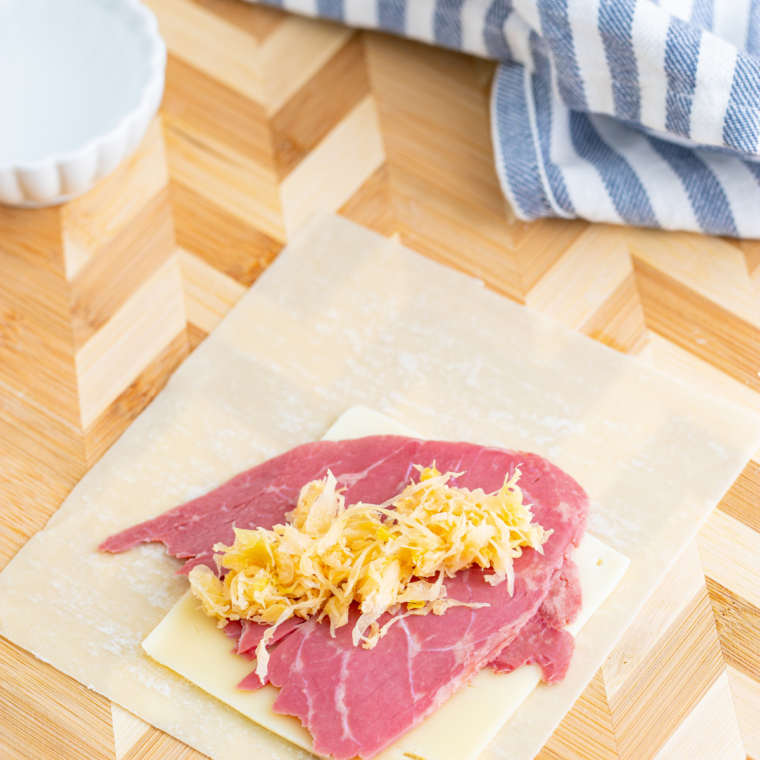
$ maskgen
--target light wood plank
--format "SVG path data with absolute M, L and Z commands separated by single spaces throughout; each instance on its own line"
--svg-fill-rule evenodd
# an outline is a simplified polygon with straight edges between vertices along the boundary
M 760 683 L 751 677 L 729 665 L 727 669 L 731 692 L 745 749 L 748 755 L 753 758 L 760 758 Z
M 280 185 L 283 213 L 289 237 L 301 228 L 319 211 L 336 211 L 352 196 L 383 162 L 385 157 L 374 100 L 371 96 L 366 98 L 338 124 Z
M 278 173 L 281 179 L 287 176 L 327 135 L 338 124 L 366 97 L 372 92 L 365 62 L 363 39 L 360 35 L 353 35 L 309 81 L 305 83 L 271 119 L 272 140 L 275 148 Z
M 760 502 L 760 465 L 754 461 L 750 461 L 720 503 L 718 509 L 738 520 L 756 532 L 760 534 L 760 510 L 758 506 Z
M 206 760 L 206 756 L 169 735 L 151 726 L 132 747 L 120 760 Z
M 170 52 L 245 96 L 259 103 L 265 103 L 265 97 L 260 64 L 259 43 L 253 35 L 190 0 L 147 0 L 146 3 L 157 16 L 160 30 Z
M 116 760 L 123 760 L 138 741 L 142 739 L 152 728 L 149 724 L 118 705 L 112 702 L 111 708 Z
M 540 752 L 535 760 L 617 760 L 619 756 L 602 674 L 600 670 Z
M 466 209 L 479 210 L 508 224 L 514 219 L 501 193 L 493 161 L 489 121 L 489 91 L 494 69 L 493 62 L 464 57 L 443 49 L 419 45 L 391 36 L 367 33 L 365 37 L 366 58 L 371 85 L 376 99 L 389 165 L 448 195 L 461 206 L 460 215 L 466 213 Z M 468 226 L 477 235 L 478 227 L 474 223 Z
M 99 417 L 84 430 L 85 465 L 89 468 L 97 461 L 126 428 L 155 397 L 162 389 L 174 371 L 188 355 L 190 348 L 189 328 L 179 333 L 150 363 L 108 407 Z
M 168 185 L 168 169 L 162 131 L 161 118 L 157 117 L 150 126 L 139 149 L 129 160 L 95 188 L 83 196 L 61 207 L 61 218 L 65 271 L 67 279 L 72 280 L 91 259 L 127 227 L 134 218 L 157 193 Z
M 722 371 L 755 391 L 760 391 L 760 380 L 757 369 L 760 364 L 760 328 L 706 297 L 641 258 L 633 251 L 632 260 L 647 327 Z
M 702 389 L 706 392 L 735 404 L 740 404 L 753 411 L 760 412 L 760 393 L 734 378 L 677 344 L 660 335 L 656 330 L 650 330 L 648 337 L 653 365 L 670 376 L 681 380 Z
M 0 418 L 14 430 L 13 436 L 19 438 L 19 443 L 23 442 L 18 453 L 33 454 L 31 461 L 35 460 L 66 469 L 72 468 L 82 474 L 83 453 L 82 444 L 82 432 L 78 419 L 72 420 L 69 415 L 60 414 L 58 409 L 50 409 L 37 401 L 28 394 L 9 386 L 0 379 Z
M 0 756 L 5 760 L 38 760 L 42 758 L 60 760 L 114 760 L 114 747 L 109 704 L 107 700 L 0 637 L 0 723 L 4 730 L 0 731 Z M 13 732 L 4 729 L 13 726 Z
M 169 167 L 173 179 L 184 184 L 228 213 L 279 242 L 284 242 L 285 234 L 280 206 L 279 190 L 276 173 L 273 168 L 252 161 L 230 149 L 221 152 L 183 132 L 179 126 L 169 121 L 166 131 Z
M 393 239 L 400 243 L 399 221 L 395 212 L 395 205 L 390 186 L 389 169 L 386 162 L 373 173 L 339 211 L 339 213 L 355 222 Z
M 504 218 L 493 215 L 486 209 L 478 209 L 462 205 L 450 193 L 442 191 L 436 183 L 427 182 L 398 165 L 390 165 L 389 169 L 391 202 L 398 210 L 397 222 L 401 243 L 431 258 L 484 281 L 491 288 L 517 301 L 522 301 L 524 291 L 522 277 L 513 254 L 513 235 Z
M 605 303 L 624 283 L 633 272 L 625 239 L 616 228 L 603 225 L 594 225 L 584 231 L 532 289 L 525 295 L 525 303 L 570 328 L 581 329 Z
M 18 255 L 13 251 L 6 252 L 0 244 L 0 324 L 0 381 L 11 393 L 37 407 L 46 409 L 74 424 L 78 422 L 79 410 L 74 365 L 74 344 L 71 321 L 71 291 L 62 271 L 57 272 L 51 267 L 37 266 L 29 259 Z
M 288 18 L 288 14 L 279 8 L 250 2 L 223 0 L 194 0 L 213 12 L 254 36 L 260 43 L 264 40 L 282 23 Z
M 614 694 L 608 693 L 615 735 L 622 760 L 652 760 L 702 699 L 725 669 L 709 598 L 705 591 L 695 597 L 635 668 L 630 677 Z
M 129 224 L 103 246 L 92 259 L 83 266 L 71 282 L 71 326 L 75 350 L 81 346 L 111 318 L 132 294 L 172 256 L 176 247 L 168 186 L 159 190 L 132 218 Z
M 565 251 L 589 225 L 583 220 L 570 220 L 555 218 L 542 219 L 530 224 L 521 223 L 516 218 L 512 219 L 512 211 L 507 208 L 510 227 L 514 243 L 516 262 L 521 278 L 522 292 L 527 293 L 540 281 L 554 264 L 561 258 Z
M 180 250 L 180 263 L 188 322 L 209 334 L 246 291 L 244 286 L 211 266 L 197 256 L 187 251 Z
M 65 275 L 65 264 L 63 256 L 63 243 L 61 229 L 61 207 L 53 207 L 35 210 L 31 215 L 27 209 L 12 208 L 0 205 L 0 260 L 3 260 L 3 270 L 7 266 L 6 261 L 17 260 L 20 266 L 32 267 L 34 271 L 42 275 L 58 278 Z
M 166 86 L 162 108 L 162 115 L 165 123 L 174 125 L 184 133 L 213 150 L 235 157 L 240 156 L 270 169 L 274 167 L 274 155 L 271 130 L 263 106 L 208 75 L 189 63 L 169 54 L 166 73 Z
M 649 333 L 646 327 L 644 315 L 638 295 L 635 277 L 632 271 L 600 307 L 595 310 L 582 326 L 582 332 L 592 338 L 624 353 L 639 355 L 648 345 Z
M 177 241 L 180 246 L 200 257 L 215 268 L 247 286 L 254 282 L 282 248 L 282 243 L 271 238 L 260 230 L 248 225 L 210 200 L 179 181 L 172 181 L 172 201 Z
M 741 250 L 729 242 L 713 238 L 707 245 L 704 236 L 691 233 L 677 233 L 669 235 L 647 230 L 641 230 L 629 235 L 629 243 L 632 251 L 639 260 L 648 264 L 744 320 L 760 327 L 760 313 L 744 256 Z
M 678 727 L 655 757 L 655 760 L 692 760 L 696 757 L 708 757 L 714 760 L 745 760 L 746 754 L 740 731 L 735 707 L 732 698 L 728 674 L 724 671 L 688 716 Z
M 105 326 L 92 336 L 76 354 L 76 366 L 79 391 L 82 427 L 87 429 L 171 341 L 185 329 L 186 319 L 178 257 L 174 255 L 139 289 L 131 296 Z
M 756 681 L 760 681 L 760 610 L 712 578 L 708 576 L 706 580 L 725 662 L 744 673 Z
M 36 436 L 30 435 L 28 429 L 20 430 L 0 412 L 0 440 L 4 448 L 0 461 L 0 522 L 0 572 L 33 534 L 42 529 L 71 489 L 86 471 L 81 438 L 77 452 L 53 446 L 42 445 Z M 0 709 L 0 734 L 8 728 Z M 0 665 L 0 680 L 2 680 L 2 665 Z M 73 462 L 73 453 L 79 456 Z
M 603 667 L 604 680 L 607 696 L 613 698 L 628 685 L 658 642 L 684 613 L 697 597 L 703 594 L 705 585 L 701 562 L 696 543 L 692 543 L 687 548 L 615 647 Z
M 264 89 L 268 115 L 272 116 L 311 79 L 347 42 L 354 32 L 343 26 L 323 21 L 294 16 L 289 16 L 277 26 L 261 45 L 260 50 L 261 71 L 264 77 Z
M 730 515 L 718 510 L 711 515 L 698 535 L 697 542 L 705 573 L 709 577 L 740 596 L 754 606 L 760 608 L 760 534 Z

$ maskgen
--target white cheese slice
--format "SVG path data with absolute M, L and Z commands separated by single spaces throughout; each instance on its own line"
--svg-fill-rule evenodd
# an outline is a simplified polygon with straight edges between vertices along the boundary
M 323 436 L 321 440 L 329 440 L 333 441 L 354 439 L 374 435 L 396 435 L 419 438 L 424 438 L 419 433 L 389 417 L 367 407 L 357 405 L 345 411 Z
M 143 648 L 152 658 L 183 676 L 205 691 L 261 725 L 303 748 L 312 751 L 312 738 L 296 718 L 277 714 L 271 709 L 278 691 L 270 685 L 252 693 L 239 691 L 234 686 L 253 670 L 253 664 L 231 653 L 232 643 L 198 607 L 198 602 L 188 590 L 143 643 Z M 476 760 L 500 729 L 542 680 L 538 666 L 524 666 L 509 674 L 496 674 L 489 668 L 482 669 L 469 686 L 459 691 L 435 712 L 378 756 L 376 760 Z M 579 569 L 584 604 L 577 620 L 567 627 L 574 636 L 617 586 L 629 565 L 629 559 L 587 534 L 572 556 Z M 366 407 L 353 407 L 344 413 L 322 438 L 328 440 L 343 440 L 371 435 L 390 434 L 421 437 L 411 429 Z

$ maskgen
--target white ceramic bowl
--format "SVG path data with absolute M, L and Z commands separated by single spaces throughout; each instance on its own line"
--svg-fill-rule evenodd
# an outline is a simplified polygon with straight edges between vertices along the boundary
M 163 95 L 166 49 L 153 14 L 136 0 L 0 0 L 0 204 L 31 207 L 53 205 L 83 194 L 111 172 L 135 150 L 157 110 Z

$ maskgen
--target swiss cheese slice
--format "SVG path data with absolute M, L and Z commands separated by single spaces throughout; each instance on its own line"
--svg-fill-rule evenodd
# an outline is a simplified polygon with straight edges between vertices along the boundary
M 205 691 L 261 725 L 303 748 L 312 751 L 312 738 L 296 718 L 275 713 L 272 708 L 278 690 L 270 685 L 251 693 L 237 690 L 235 685 L 253 670 L 253 664 L 231 652 L 232 644 L 213 619 L 203 613 L 189 590 L 176 604 L 142 644 L 152 658 L 183 676 Z M 482 669 L 468 687 L 459 691 L 431 715 L 378 756 L 376 760 L 476 760 L 500 729 L 535 688 L 552 688 L 542 684 L 539 666 L 524 666 L 509 674 L 496 674 L 489 668 Z M 567 628 L 574 636 L 618 585 L 630 563 L 628 559 L 587 533 L 572 556 L 579 570 L 583 596 L 583 607 L 577 619 Z M 344 413 L 322 438 L 326 440 L 343 440 L 372 435 L 399 435 L 422 437 L 404 425 L 365 407 L 353 407 Z

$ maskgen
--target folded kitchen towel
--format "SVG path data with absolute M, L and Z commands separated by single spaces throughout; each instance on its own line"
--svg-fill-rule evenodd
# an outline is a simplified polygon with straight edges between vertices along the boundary
M 493 85 L 491 107 L 496 166 L 503 189 L 518 216 L 526 220 L 552 216 L 744 237 L 760 237 L 760 56 L 760 4 L 758 0 L 574 0 L 262 0 L 288 10 L 328 18 L 356 26 L 378 29 L 500 61 Z

